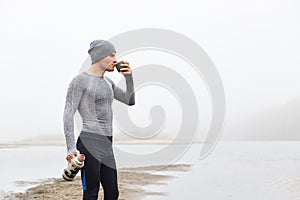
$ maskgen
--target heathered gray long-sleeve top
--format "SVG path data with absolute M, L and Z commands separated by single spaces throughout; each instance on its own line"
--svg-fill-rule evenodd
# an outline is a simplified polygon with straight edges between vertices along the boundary
M 82 72 L 82 73 L 73 78 L 69 86 L 66 99 L 63 117 L 64 127 L 64 131 L 67 147 L 67 155 L 75 154 L 76 150 L 74 130 L 74 116 L 77 109 L 82 119 L 82 131 L 100 134 L 106 136 L 112 136 L 112 119 L 113 115 L 111 106 L 114 98 L 128 105 L 135 105 L 135 100 L 134 87 L 132 74 L 125 74 L 124 76 L 126 80 L 126 91 L 123 91 L 122 89 L 115 85 L 113 81 L 107 77 L 102 77 L 89 74 L 86 72 Z

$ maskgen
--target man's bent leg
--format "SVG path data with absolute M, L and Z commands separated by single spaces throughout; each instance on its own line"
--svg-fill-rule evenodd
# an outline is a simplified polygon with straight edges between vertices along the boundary
M 101 166 L 101 182 L 104 192 L 104 200 L 117 200 L 119 195 L 117 175 L 117 170 L 114 168 L 112 168 L 103 164 Z

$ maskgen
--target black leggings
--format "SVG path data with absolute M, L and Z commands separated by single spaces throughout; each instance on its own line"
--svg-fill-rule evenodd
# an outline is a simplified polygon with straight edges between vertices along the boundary
M 100 186 L 100 181 L 103 188 L 104 194 L 104 200 L 117 200 L 119 195 L 117 177 L 117 171 L 115 167 L 108 166 L 104 164 L 93 156 L 90 151 L 88 151 L 79 136 L 77 143 L 77 148 L 81 153 L 85 154 L 86 159 L 85 160 L 85 164 L 81 171 L 81 176 L 83 192 L 83 200 L 97 200 Z M 108 137 L 111 143 L 112 139 L 113 138 Z

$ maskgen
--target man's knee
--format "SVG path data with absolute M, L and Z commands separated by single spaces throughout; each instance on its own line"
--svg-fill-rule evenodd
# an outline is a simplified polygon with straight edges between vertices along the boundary
M 118 188 L 116 188 L 114 189 L 109 192 L 104 191 L 104 200 L 117 200 L 119 196 L 119 192 Z
M 83 190 L 83 200 L 96 200 L 98 199 L 99 187 L 94 187 L 94 188 L 86 190 Z

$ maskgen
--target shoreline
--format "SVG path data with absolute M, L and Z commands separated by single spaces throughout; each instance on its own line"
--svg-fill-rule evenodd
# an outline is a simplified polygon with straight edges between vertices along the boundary
M 144 188 L 151 185 L 167 185 L 167 182 L 176 177 L 176 175 L 166 175 L 165 172 L 185 172 L 190 170 L 191 166 L 190 164 L 173 164 L 171 165 L 163 165 L 142 167 L 130 168 L 120 168 L 118 171 L 119 193 L 120 191 L 119 200 L 125 199 L 136 200 L 140 199 L 145 196 L 168 196 L 167 192 L 159 192 L 151 191 Z M 77 176 L 74 181 L 69 182 L 65 181 L 61 178 L 52 178 L 43 180 L 40 185 L 31 187 L 24 192 L 12 193 L 11 198 L 18 200 L 34 200 L 41 199 L 39 200 L 48 199 L 55 200 L 82 199 L 82 194 L 81 181 L 80 176 Z M 103 198 L 103 190 L 100 186 L 99 197 L 100 199 Z M 156 172 L 161 172 L 157 175 Z
M 7 148 L 34 147 L 41 146 L 39 147 L 48 146 L 63 146 L 65 147 L 66 145 L 64 141 L 48 141 L 42 140 L 44 141 L 22 141 L 10 143 L 0 143 L 0 149 Z M 114 145 L 170 145 L 168 144 L 177 145 L 184 145 L 188 144 L 189 145 L 196 144 L 203 145 L 207 144 L 206 142 L 202 141 L 194 141 L 192 142 L 176 141 L 158 140 L 156 141 L 114 141 Z M 218 142 L 233 143 L 240 142 L 238 143 L 257 142 L 287 142 L 296 143 L 300 141 L 296 140 L 247 140 L 222 140 Z
M 195 144 L 205 144 L 205 142 L 194 142 L 196 141 L 191 142 L 177 141 L 172 141 L 159 140 L 155 141 L 113 141 L 114 145 L 167 145 L 172 144 L 176 145 Z M 30 142 L 26 142 L 6 143 L 0 143 L 0 148 L 15 148 L 19 147 L 38 146 L 65 146 L 67 145 L 63 142 L 59 141 L 55 142 L 50 141 L 39 141 L 35 142 L 29 141 Z

